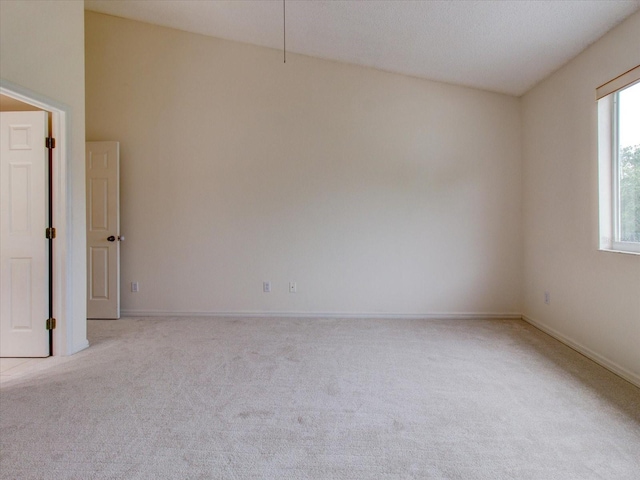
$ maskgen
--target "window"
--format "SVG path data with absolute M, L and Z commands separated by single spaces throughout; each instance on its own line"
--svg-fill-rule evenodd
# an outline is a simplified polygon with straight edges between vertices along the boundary
M 617 141 L 614 145 L 614 154 L 617 154 L 617 161 L 613 162 L 617 168 L 616 177 L 618 194 L 616 199 L 618 204 L 617 214 L 615 218 L 619 242 L 631 242 L 640 244 L 640 82 L 639 82 L 616 93 L 614 101 L 615 122 L 618 126 L 617 131 Z
M 640 66 L 639 66 L 598 88 L 597 93 L 598 100 L 599 146 L 600 219 L 600 248 L 606 250 L 640 253 Z

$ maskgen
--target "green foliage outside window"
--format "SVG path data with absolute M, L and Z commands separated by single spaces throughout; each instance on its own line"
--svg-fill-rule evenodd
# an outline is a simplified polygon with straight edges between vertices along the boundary
M 624 242 L 640 242 L 640 145 L 626 147 L 620 150 L 619 161 L 620 223 L 620 240 Z

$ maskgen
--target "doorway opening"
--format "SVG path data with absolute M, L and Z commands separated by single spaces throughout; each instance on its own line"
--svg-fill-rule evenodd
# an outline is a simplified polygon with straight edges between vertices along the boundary
M 56 327 L 53 331 L 51 341 L 53 356 L 67 355 L 73 339 L 73 322 L 70 315 L 71 303 L 70 295 L 71 291 L 68 279 L 72 264 L 72 252 L 70 246 L 68 231 L 69 216 L 68 211 L 68 167 L 67 163 L 69 138 L 68 121 L 69 111 L 68 107 L 23 88 L 3 80 L 0 86 L 0 110 L 12 110 L 21 109 L 22 111 L 37 110 L 48 112 L 50 136 L 56 139 L 56 145 L 52 152 L 53 171 L 50 181 L 51 188 L 56 193 L 52 214 L 56 231 L 56 240 L 51 259 L 55 267 L 53 271 L 51 299 L 53 303 L 52 318 L 56 318 Z

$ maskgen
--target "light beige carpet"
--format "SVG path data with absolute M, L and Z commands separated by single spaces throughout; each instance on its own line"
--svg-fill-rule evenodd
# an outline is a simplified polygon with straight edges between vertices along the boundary
M 512 320 L 396 320 L 156 318 L 89 322 L 90 349 L 51 369 L 3 384 L 0 390 L 0 477 L 4 479 L 541 479 L 640 479 L 640 390 L 525 323 Z

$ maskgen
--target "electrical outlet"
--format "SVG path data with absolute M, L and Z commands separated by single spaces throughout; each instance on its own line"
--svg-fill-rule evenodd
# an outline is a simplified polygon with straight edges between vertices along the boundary
M 131 282 L 131 292 L 139 292 L 139 282 L 135 281 L 137 282 Z
M 264 281 L 263 284 L 263 292 L 266 293 L 270 293 L 271 291 L 271 285 L 270 281 Z
M 289 293 L 296 293 L 297 291 L 297 286 L 296 282 L 289 282 Z
M 544 293 L 544 303 L 548 305 L 550 304 L 550 293 L 546 291 Z

